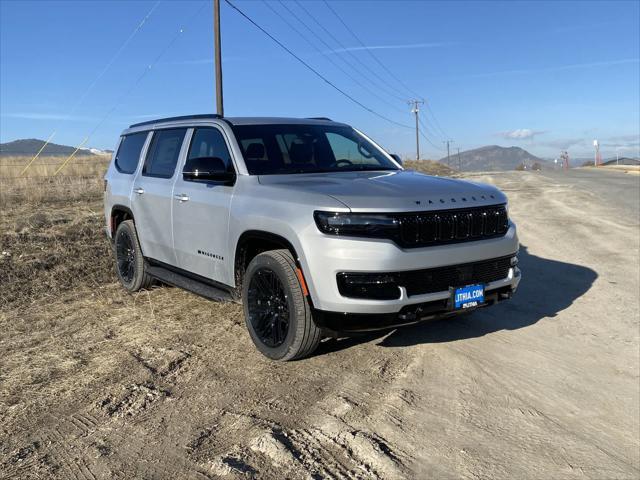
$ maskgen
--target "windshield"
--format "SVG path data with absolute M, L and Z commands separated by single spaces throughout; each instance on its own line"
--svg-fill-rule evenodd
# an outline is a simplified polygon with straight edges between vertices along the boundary
M 333 172 L 381 170 L 398 170 L 397 165 L 382 152 L 352 128 L 347 126 L 270 124 L 272 125 L 246 125 L 234 126 L 233 129 L 243 154 L 249 174 L 258 175 Z

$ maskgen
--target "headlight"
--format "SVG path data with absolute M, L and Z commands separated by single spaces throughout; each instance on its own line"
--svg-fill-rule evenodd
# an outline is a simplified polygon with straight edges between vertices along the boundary
M 355 213 L 343 213 L 316 211 L 314 214 L 315 221 L 320 231 L 326 234 L 377 237 L 391 237 L 399 231 L 399 221 L 397 217 L 377 214 Z

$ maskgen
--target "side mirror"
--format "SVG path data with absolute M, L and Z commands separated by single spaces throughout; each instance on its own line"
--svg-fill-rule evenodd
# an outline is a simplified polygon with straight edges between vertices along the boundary
M 189 181 L 217 181 L 229 183 L 235 181 L 236 175 L 234 171 L 228 171 L 224 161 L 217 157 L 200 157 L 187 160 L 183 169 L 183 179 Z
M 403 164 L 403 162 L 400 156 L 396 154 L 390 154 L 393 159 L 399 164 L 402 166 Z

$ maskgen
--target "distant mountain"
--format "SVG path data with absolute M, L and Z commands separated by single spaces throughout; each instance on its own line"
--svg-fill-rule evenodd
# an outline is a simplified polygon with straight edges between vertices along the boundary
M 0 144 L 0 156 L 32 156 L 36 154 L 45 143 L 45 140 L 35 139 L 22 139 Z M 75 147 L 52 143 L 48 143 L 40 155 L 43 156 L 66 156 L 70 155 L 75 151 Z M 103 151 L 95 149 L 90 149 L 81 149 L 76 155 L 92 156 L 96 154 L 100 154 L 109 153 L 109 151 Z
M 537 162 L 543 166 L 549 164 L 544 160 L 535 156 L 520 147 L 503 147 L 495 145 L 491 145 L 461 152 L 458 157 L 457 153 L 451 155 L 450 162 L 452 167 L 465 171 L 484 171 L 515 170 L 519 165 L 524 164 L 530 167 Z M 438 161 L 447 165 L 447 156 Z
M 602 165 L 613 165 L 617 164 L 622 165 L 640 165 L 640 158 L 625 157 L 621 157 L 617 158 L 615 157 L 607 158 L 602 158 Z M 572 167 L 586 166 L 594 164 L 594 156 L 588 157 L 581 157 L 571 158 L 570 162 Z
M 640 165 L 640 159 L 634 158 L 624 157 L 620 157 L 618 158 L 612 158 L 608 160 L 603 160 L 603 165 Z

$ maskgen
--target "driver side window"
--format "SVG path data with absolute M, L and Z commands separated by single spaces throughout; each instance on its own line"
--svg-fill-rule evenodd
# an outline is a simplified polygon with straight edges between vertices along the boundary
M 328 141 L 334 154 L 336 161 L 341 160 L 349 160 L 353 165 L 378 163 L 375 159 L 371 159 L 372 154 L 362 144 L 359 149 L 359 144 L 351 139 L 337 133 L 327 132 L 326 135 Z
M 232 160 L 224 138 L 222 134 L 218 129 L 211 127 L 197 128 L 194 132 L 188 154 L 188 160 L 205 157 L 216 157 L 221 159 L 224 163 L 228 171 L 234 171 Z

